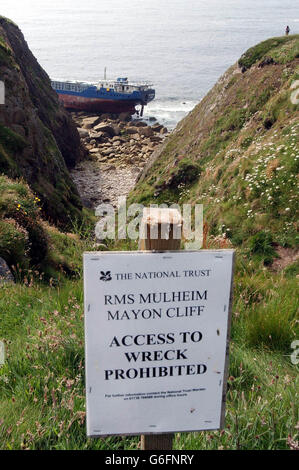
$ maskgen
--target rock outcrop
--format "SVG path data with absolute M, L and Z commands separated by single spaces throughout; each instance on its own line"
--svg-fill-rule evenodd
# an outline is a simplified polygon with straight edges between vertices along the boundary
M 0 105 L 0 172 L 4 173 L 13 178 L 23 177 L 33 190 L 41 199 L 43 212 L 46 216 L 62 226 L 67 226 L 71 219 L 80 218 L 82 205 L 79 195 L 68 171 L 73 166 L 84 157 L 85 153 L 80 141 L 80 137 L 71 117 L 59 104 L 56 93 L 52 90 L 49 77 L 39 64 L 29 49 L 19 28 L 7 19 L 0 17 L 0 78 L 5 84 L 5 105 Z
M 14 278 L 6 262 L 3 258 L 0 257 L 0 286 L 1 284 L 1 283 L 14 282 Z

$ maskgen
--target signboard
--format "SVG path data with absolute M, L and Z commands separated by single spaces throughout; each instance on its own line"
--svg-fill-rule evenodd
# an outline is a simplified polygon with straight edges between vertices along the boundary
M 5 104 L 5 87 L 4 82 L 0 80 L 0 105 Z
M 217 429 L 222 426 L 227 363 L 227 347 L 230 319 L 230 308 L 234 250 L 202 250 L 195 252 L 182 251 L 170 252 L 91 252 L 84 255 L 86 377 L 87 417 L 87 436 L 161 433 Z

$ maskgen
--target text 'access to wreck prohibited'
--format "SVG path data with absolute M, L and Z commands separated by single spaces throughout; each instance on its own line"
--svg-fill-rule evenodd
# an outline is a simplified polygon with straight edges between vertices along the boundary
M 87 436 L 117 434 L 140 434 L 217 429 L 223 425 L 223 397 L 225 389 L 233 264 L 234 250 L 203 250 L 192 252 L 93 252 L 84 254 L 85 327 L 87 420 Z

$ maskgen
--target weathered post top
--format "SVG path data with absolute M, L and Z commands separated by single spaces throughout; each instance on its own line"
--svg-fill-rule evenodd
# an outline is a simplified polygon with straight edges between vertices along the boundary
M 140 228 L 139 250 L 156 250 L 160 251 L 179 250 L 181 242 L 181 234 L 183 222 L 181 214 L 178 209 L 156 208 L 143 208 L 143 215 Z

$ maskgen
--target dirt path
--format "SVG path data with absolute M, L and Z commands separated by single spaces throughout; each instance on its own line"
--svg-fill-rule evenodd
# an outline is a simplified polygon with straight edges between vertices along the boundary
M 141 170 L 136 166 L 130 165 L 122 167 L 111 164 L 103 164 L 92 161 L 83 161 L 76 168 L 71 171 L 73 179 L 77 186 L 80 195 L 84 203 L 89 207 L 97 207 L 101 202 L 110 203 L 116 207 L 119 196 L 126 196 L 133 188 L 136 182 L 136 180 Z

